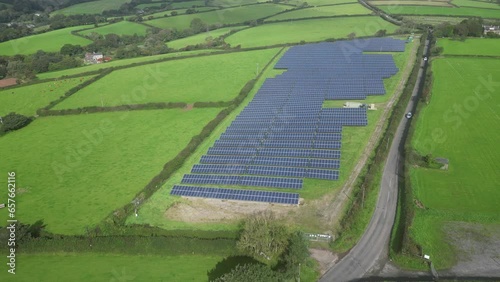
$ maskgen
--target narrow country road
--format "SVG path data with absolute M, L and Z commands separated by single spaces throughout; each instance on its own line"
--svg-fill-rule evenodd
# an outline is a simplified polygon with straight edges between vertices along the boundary
M 409 120 L 403 117 L 398 127 L 391 146 L 383 173 L 379 195 L 375 211 L 365 232 L 359 242 L 351 250 L 347 255 L 324 274 L 320 281 L 324 282 L 331 281 L 339 282 L 356 280 L 364 277 L 368 274 L 375 274 L 387 263 L 389 242 L 397 208 L 398 192 L 398 181 L 400 150 L 404 143 L 404 134 L 409 124 Z M 406 108 L 406 112 L 413 112 L 416 105 L 415 103 L 427 65 L 427 61 L 422 60 L 419 71 L 417 81 L 410 100 Z M 426 40 L 424 50 L 424 56 L 428 56 L 428 49 L 429 41 Z

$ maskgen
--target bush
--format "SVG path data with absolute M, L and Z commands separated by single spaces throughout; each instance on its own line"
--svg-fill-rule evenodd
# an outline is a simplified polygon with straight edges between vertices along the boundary
M 23 115 L 12 112 L 2 118 L 1 119 L 2 122 L 0 126 L 0 135 L 6 134 L 8 132 L 17 130 L 22 128 L 26 126 L 33 121 L 33 117 L 27 117 Z

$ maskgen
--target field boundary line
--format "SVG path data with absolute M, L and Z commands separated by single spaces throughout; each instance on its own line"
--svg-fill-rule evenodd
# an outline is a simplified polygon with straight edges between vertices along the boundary
M 348 179 L 337 194 L 333 202 L 331 202 L 328 208 L 328 212 L 326 214 L 328 223 L 336 227 L 344 215 L 347 201 L 352 193 L 355 181 L 356 181 L 367 163 L 369 158 L 375 147 L 380 141 L 382 137 L 383 129 L 387 123 L 389 114 L 392 110 L 394 105 L 402 95 L 404 87 L 409 79 L 409 75 L 415 63 L 416 53 L 420 44 L 414 44 L 411 53 L 402 75 L 401 79 L 395 90 L 395 93 L 387 103 L 385 108 L 370 138 L 366 147 Z

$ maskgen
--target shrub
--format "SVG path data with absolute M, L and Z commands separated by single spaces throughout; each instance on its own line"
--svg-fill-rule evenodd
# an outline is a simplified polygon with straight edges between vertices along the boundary
M 33 121 L 33 117 L 27 117 L 23 115 L 12 112 L 2 118 L 1 119 L 2 122 L 0 126 L 0 135 L 6 134 L 8 132 L 17 130 L 22 128 L 26 126 Z

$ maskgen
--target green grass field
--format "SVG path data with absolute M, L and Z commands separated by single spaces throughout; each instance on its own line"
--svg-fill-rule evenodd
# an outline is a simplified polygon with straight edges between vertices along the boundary
M 207 273 L 224 257 L 218 256 L 202 256 L 198 255 L 170 256 L 139 256 L 104 254 L 91 253 L 81 254 L 72 254 L 58 253 L 56 254 L 40 254 L 20 255 L 18 259 L 19 267 L 15 276 L 4 271 L 0 272 L 0 280 L 7 282 L 9 281 L 24 282 L 38 281 L 42 282 L 63 281 L 85 282 L 90 281 L 96 282 L 127 281 L 208 281 Z
M 130 0 L 98 0 L 94 1 L 81 3 L 64 8 L 56 11 L 52 13 L 52 15 L 61 14 L 65 15 L 86 14 L 101 14 L 104 10 L 119 9 L 122 4 L 130 2 Z
M 302 9 L 281 14 L 266 19 L 266 21 L 271 21 L 293 19 L 305 18 L 320 17 L 335 16 L 346 15 L 363 15 L 372 13 L 370 10 L 357 3 L 347 4 L 331 6 L 324 6 Z
M 425 210 L 418 209 L 411 231 L 413 237 L 433 259 L 437 268 L 448 268 L 455 260 L 455 255 L 443 236 L 442 224 L 446 221 L 464 221 L 480 223 L 499 223 L 500 180 L 498 176 L 500 157 L 498 146 L 500 134 L 495 128 L 499 122 L 500 97 L 498 93 L 498 81 L 500 81 L 500 60 L 473 58 L 446 58 L 433 61 L 434 84 L 430 104 L 422 109 L 418 116 L 415 134 L 411 144 L 422 154 L 431 154 L 435 157 L 449 158 L 450 164 L 448 171 L 417 168 L 411 169 L 411 179 L 415 197 L 425 206 Z M 487 82 L 493 80 L 493 84 Z
M 357 3 L 357 1 L 351 0 L 312 0 L 308 1 L 300 0 L 285 0 L 283 3 L 299 6 L 306 2 L 311 6 L 318 6 L 331 5 L 349 3 Z
M 266 0 L 210 0 L 209 2 L 209 6 L 210 6 L 231 7 L 236 6 L 246 5 L 254 3 L 266 2 Z
M 272 45 L 276 44 L 297 43 L 303 40 L 307 42 L 319 41 L 331 38 L 346 38 L 348 34 L 355 32 L 357 36 L 362 36 L 373 35 L 380 29 L 386 29 L 388 33 L 394 32 L 398 27 L 376 16 L 363 16 L 361 17 L 335 18 L 327 19 L 305 20 L 267 24 L 244 30 L 227 37 L 225 41 L 232 46 L 252 47 Z
M 29 116 L 34 115 L 37 109 L 41 108 L 47 105 L 52 101 L 56 100 L 65 94 L 65 92 L 90 78 L 91 76 L 85 77 L 54 81 L 38 84 L 10 89 L 2 90 L 0 92 L 0 116 L 13 112 Z
M 438 25 L 447 22 L 452 24 L 456 24 L 467 18 L 456 17 L 446 16 L 416 16 L 412 15 L 406 16 L 405 14 L 404 19 L 417 23 L 423 24 Z
M 87 26 L 80 26 L 67 28 L 48 32 L 36 35 L 29 36 L 16 39 L 0 43 L 0 55 L 12 56 L 18 54 L 29 54 L 36 53 L 39 49 L 48 52 L 54 52 L 59 51 L 62 46 L 66 44 L 82 45 L 82 47 L 93 42 L 84 38 L 72 35 L 71 31 L 91 27 L 91 25 Z
M 115 71 L 104 78 L 92 84 L 78 92 L 68 99 L 57 105 L 54 109 L 68 109 L 89 106 L 113 106 L 127 104 L 141 104 L 151 102 L 180 102 L 193 103 L 199 101 L 207 102 L 228 101 L 236 97 L 246 82 L 255 77 L 257 66 L 262 67 L 277 53 L 279 49 L 267 49 L 258 51 L 240 52 L 165 62 Z M 124 96 L 129 97 L 132 101 L 125 101 Z M 141 97 L 135 99 L 136 95 Z
M 463 7 L 475 7 L 489 9 L 500 9 L 500 5 L 496 3 L 492 2 L 477 1 L 471 0 L 452 0 L 451 3 L 458 6 Z
M 257 5 L 253 5 L 231 8 L 209 12 L 163 18 L 146 21 L 145 23 L 161 28 L 175 28 L 181 30 L 189 28 L 192 20 L 196 18 L 200 18 L 204 22 L 208 24 L 222 24 L 241 23 L 266 17 L 291 8 L 290 6 L 271 4 L 261 4 Z
M 207 38 L 212 37 L 210 38 L 215 39 L 228 33 L 233 30 L 238 30 L 246 27 L 245 26 L 241 27 L 230 27 L 213 30 L 205 33 L 198 34 L 184 38 L 178 39 L 166 43 L 169 48 L 178 49 L 191 45 L 195 45 L 200 44 L 207 43 Z
M 171 17 L 171 13 L 175 11 L 179 17 L 180 16 L 186 14 L 187 9 L 174 9 L 176 10 L 171 10 L 163 11 L 146 15 L 143 16 L 144 19 L 148 19 L 151 16 L 156 19 L 157 18 Z M 219 8 L 215 7 L 197 7 L 194 9 L 198 12 L 213 10 L 217 10 Z M 137 16 L 133 15 L 131 16 L 127 16 L 123 18 L 127 19 Z M 182 3 L 184 2 L 179 2 Z
M 413 15 L 435 15 L 458 16 L 470 16 L 486 18 L 500 18 L 500 12 L 495 10 L 488 9 L 472 8 L 467 7 L 459 8 L 436 7 L 422 6 L 380 6 L 380 9 L 390 14 Z
M 176 2 L 172 3 L 172 7 L 175 9 L 184 8 L 190 8 L 194 6 L 200 6 L 198 7 L 205 6 L 205 2 L 202 0 L 197 0 L 195 1 L 188 1 Z
M 67 75 L 74 75 L 82 73 L 91 71 L 95 71 L 108 68 L 128 65 L 136 63 L 140 63 L 144 62 L 157 60 L 161 59 L 178 57 L 183 56 L 187 56 L 205 53 L 209 53 L 214 52 L 220 50 L 196 50 L 192 51 L 176 52 L 158 55 L 125 59 L 117 60 L 113 60 L 107 63 L 88 65 L 76 68 L 65 70 L 51 72 L 41 73 L 36 76 L 41 79 L 51 78 L 55 78 Z
M 464 41 L 460 41 L 447 39 L 441 39 L 437 40 L 437 46 L 443 47 L 443 55 L 473 55 L 496 56 L 500 56 L 500 39 L 489 39 L 473 38 L 469 38 Z M 480 52 L 477 51 L 480 50 Z
M 106 113 L 70 116 L 40 118 L 22 130 L 0 137 L 0 154 L 3 160 L 0 166 L 0 171 L 15 171 L 17 176 L 17 218 L 27 224 L 43 218 L 49 231 L 65 234 L 82 234 L 87 226 L 92 226 L 98 223 L 113 210 L 126 204 L 162 169 L 163 165 L 178 154 L 187 144 L 194 135 L 198 134 L 206 123 L 214 118 L 221 109 L 217 108 L 185 110 L 180 109 Z M 8 213 L 2 212 L 0 218 L 5 222 Z M 0 180 L 0 184 L 6 186 L 6 178 Z
M 377 6 L 381 6 L 394 5 L 394 6 L 399 5 L 409 5 L 428 6 L 436 6 L 449 7 L 453 7 L 448 2 L 440 1 L 421 1 L 397 0 L 394 1 L 390 0 L 381 0 L 379 1 L 369 1 L 370 4 Z
M 189 173 L 193 165 L 199 163 L 200 159 L 226 129 L 234 119 L 252 99 L 266 78 L 274 77 L 284 71 L 269 68 L 264 73 L 246 100 L 222 122 L 188 159 L 183 166 L 168 179 L 164 186 L 147 201 L 140 209 L 141 217 L 128 217 L 127 224 L 149 224 L 168 229 L 208 229 L 221 230 L 238 228 L 237 222 L 211 223 L 198 223 L 174 221 L 164 216 L 165 211 L 177 202 L 187 202 L 181 198 L 168 196 L 173 185 L 180 183 L 184 174 Z M 368 112 L 369 123 L 367 127 L 344 127 L 342 134 L 344 140 L 342 148 L 340 177 L 338 181 L 330 181 L 311 179 L 305 179 L 303 188 L 300 192 L 300 196 L 308 200 L 316 199 L 328 193 L 336 193 L 349 176 L 352 170 L 362 153 L 360 149 L 365 146 L 381 115 L 381 110 Z M 295 225 L 299 225 L 304 230 L 321 232 L 325 229 L 318 221 L 316 210 L 312 212 L 302 209 L 293 215 Z M 372 102 L 377 103 L 386 101 L 391 97 L 402 74 L 400 72 L 384 82 L 389 95 L 380 96 L 367 98 Z M 405 66 L 411 49 L 408 45 L 406 52 L 394 54 L 396 65 L 401 69 Z M 252 186 L 252 190 L 285 191 L 287 189 L 261 189 Z M 338 106 L 326 101 L 324 107 Z M 289 192 L 298 192 L 294 190 Z
M 78 33 L 86 36 L 91 34 L 91 33 L 95 32 L 102 35 L 110 34 L 111 33 L 119 35 L 131 35 L 135 34 L 140 35 L 146 35 L 148 27 L 141 24 L 131 22 L 127 21 L 122 21 L 117 23 L 107 25 L 96 28 L 86 30 Z

